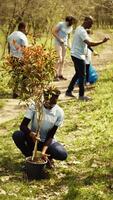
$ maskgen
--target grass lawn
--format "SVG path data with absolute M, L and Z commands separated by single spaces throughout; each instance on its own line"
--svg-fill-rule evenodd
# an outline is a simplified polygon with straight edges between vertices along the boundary
M 76 100 L 70 100 L 64 103 L 59 101 L 59 103 L 65 111 L 65 121 L 63 126 L 59 130 L 57 134 L 57 139 L 64 144 L 68 152 L 68 157 L 67 161 L 60 162 L 55 160 L 55 169 L 49 171 L 50 176 L 47 180 L 35 181 L 29 181 L 25 178 L 21 168 L 25 160 L 21 153 L 17 149 L 14 144 L 11 137 L 13 131 L 17 129 L 21 120 L 23 113 L 19 118 L 9 122 L 0 126 L 0 196 L 0 200 L 56 200 L 54 199 L 63 200 L 113 200 L 113 83 L 112 66 L 108 66 L 108 69 L 102 72 L 101 73 L 99 81 L 91 92 L 91 95 L 93 99 L 91 102 L 79 102 Z

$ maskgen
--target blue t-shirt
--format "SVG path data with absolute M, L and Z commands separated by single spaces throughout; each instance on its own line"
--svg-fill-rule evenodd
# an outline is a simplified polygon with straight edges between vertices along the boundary
M 40 126 L 40 138 L 42 142 L 44 142 L 46 138 L 48 131 L 52 129 L 55 126 L 53 125 L 58 126 L 59 126 L 63 123 L 64 117 L 64 113 L 62 109 L 62 108 L 57 105 L 56 105 L 51 109 L 46 109 L 43 105 L 42 110 L 42 120 Z M 36 110 L 35 103 L 32 103 L 29 107 L 27 111 L 26 112 L 25 117 L 29 119 L 31 119 L 31 131 L 36 132 L 36 131 L 38 128 L 39 124 L 37 118 L 38 120 L 38 114 Z
M 28 41 L 26 36 L 23 32 L 19 31 L 15 31 L 9 35 L 8 38 L 8 42 L 10 46 L 10 52 L 11 56 L 19 58 L 23 57 L 22 56 L 22 47 L 24 47 L 28 46 Z
M 72 32 L 73 29 L 72 26 L 67 26 L 66 22 L 65 21 L 63 22 L 59 22 L 56 27 L 59 29 L 58 36 L 64 41 L 64 45 L 67 45 L 68 35 L 68 34 Z M 55 39 L 55 43 L 59 44 L 60 43 L 56 37 Z

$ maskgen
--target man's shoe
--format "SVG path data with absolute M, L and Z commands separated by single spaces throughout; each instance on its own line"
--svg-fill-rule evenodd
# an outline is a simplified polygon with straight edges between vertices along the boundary
M 86 101 L 90 101 L 91 99 L 91 97 L 85 96 L 79 96 L 79 100 Z
M 73 92 L 68 92 L 66 91 L 65 95 L 69 97 L 76 97 L 71 93 Z

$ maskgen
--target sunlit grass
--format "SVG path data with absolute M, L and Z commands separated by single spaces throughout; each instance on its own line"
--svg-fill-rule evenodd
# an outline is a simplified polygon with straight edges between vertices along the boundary
M 1 125 L 0 128 L 0 139 L 1 143 L 0 148 L 0 199 L 3 200 L 13 199 L 26 200 L 36 199 L 41 200 L 45 199 L 50 200 L 60 199 L 69 200 L 113 200 L 113 119 L 113 87 L 112 72 L 113 74 L 112 66 L 108 66 L 108 70 L 101 72 L 99 81 L 91 92 L 91 95 L 93 99 L 91 102 L 79 102 L 76 100 L 71 100 L 64 103 L 59 102 L 60 106 L 64 109 L 65 117 L 64 125 L 58 130 L 57 139 L 64 144 L 68 152 L 68 158 L 66 162 L 65 161 L 61 162 L 57 161 L 55 163 L 56 166 L 54 170 L 49 171 L 50 177 L 48 180 L 35 181 L 29 182 L 23 177 L 23 173 L 21 167 L 24 161 L 24 158 L 14 144 L 11 137 L 14 130 L 17 130 L 22 119 L 23 114 L 17 119 L 11 121 Z
M 61 200 L 113 200 L 113 77 L 112 79 L 113 69 L 112 65 L 107 67 L 106 71 L 102 71 L 100 74 L 98 83 L 96 83 L 95 88 L 91 90 L 90 95 L 93 100 L 90 102 L 80 102 L 76 100 L 65 101 L 65 103 L 61 101 L 59 103 L 64 110 L 65 114 L 65 120 L 63 126 L 58 131 L 56 136 L 57 140 L 63 143 L 68 152 L 68 157 L 67 161 L 60 162 L 55 160 L 55 169 L 50 171 L 49 170 L 50 178 L 46 180 L 28 182 L 22 170 L 22 165 L 26 161 L 18 149 L 17 149 L 12 140 L 12 133 L 17 130 L 24 114 L 23 113 L 16 119 L 0 125 L 0 200 L 54 200 L 56 199 Z M 0 91 L 4 94 L 10 91 L 7 85 L 8 76 L 7 78 L 3 72 L 4 76 L 0 75 Z M 4 100 L 0 100 L 0 108 L 4 107 Z M 99 53 L 103 48 L 103 46 L 98 49 Z M 70 56 L 70 52 L 67 50 L 67 56 Z

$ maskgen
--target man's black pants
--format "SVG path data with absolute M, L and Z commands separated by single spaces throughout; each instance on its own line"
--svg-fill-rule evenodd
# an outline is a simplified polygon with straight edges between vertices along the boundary
M 74 64 L 75 72 L 75 73 L 68 87 L 67 92 L 69 92 L 69 93 L 73 91 L 76 81 L 79 80 L 79 96 L 84 96 L 84 88 L 85 74 L 86 68 L 85 61 L 77 58 L 73 56 L 71 56 L 72 59 Z

